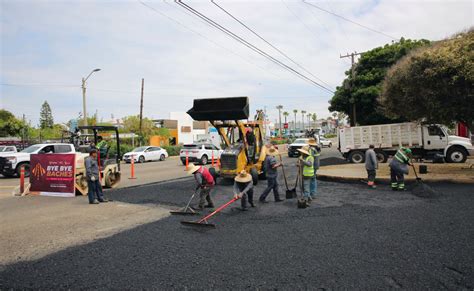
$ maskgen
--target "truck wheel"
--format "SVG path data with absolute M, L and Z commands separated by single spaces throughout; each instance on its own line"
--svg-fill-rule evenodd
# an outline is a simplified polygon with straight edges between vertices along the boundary
M 17 164 L 16 173 L 19 178 L 21 174 L 21 167 L 24 166 L 25 172 L 25 177 L 29 177 L 30 175 L 30 164 L 27 162 L 23 162 L 25 163 L 20 163 L 18 166 Z
M 353 163 L 363 163 L 365 159 L 364 153 L 360 151 L 354 151 L 350 153 L 349 157 L 349 161 Z
M 467 155 L 467 153 L 463 148 L 458 146 L 453 146 L 455 147 L 451 147 L 448 151 L 446 157 L 447 162 L 452 163 L 463 163 L 466 161 L 468 153 Z
M 258 171 L 254 168 L 253 167 L 250 171 L 250 175 L 252 176 L 253 184 L 254 186 L 258 184 Z
M 208 163 L 208 157 L 205 155 L 203 155 L 200 160 L 201 164 L 203 165 L 207 165 Z
M 376 152 L 377 161 L 380 163 L 386 163 L 388 159 L 388 157 L 386 153 L 384 152 Z

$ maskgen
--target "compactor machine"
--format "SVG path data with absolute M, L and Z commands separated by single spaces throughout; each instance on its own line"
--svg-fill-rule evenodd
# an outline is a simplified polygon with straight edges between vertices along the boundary
M 87 183 L 84 160 L 89 155 L 89 151 L 98 143 L 98 138 L 102 132 L 114 137 L 112 139 L 116 143 L 117 153 L 112 157 L 109 156 L 110 143 L 108 145 L 105 154 L 105 158 L 101 159 L 99 165 L 100 169 L 101 185 L 107 188 L 112 188 L 118 185 L 121 179 L 120 164 L 121 155 L 120 150 L 120 142 L 118 130 L 117 126 L 79 126 L 75 132 L 70 132 L 63 136 L 62 139 L 67 140 L 75 146 L 76 152 L 76 191 L 83 195 L 87 195 L 88 188 Z M 88 131 L 93 133 L 85 133 Z
M 219 176 L 225 178 L 234 178 L 240 171 L 245 170 L 252 175 L 254 184 L 256 185 L 259 177 L 264 179 L 265 175 L 264 162 L 266 155 L 266 148 L 264 142 L 265 132 L 264 115 L 263 111 L 259 110 L 255 113 L 254 121 L 249 121 L 249 101 L 248 97 L 226 97 L 222 98 L 217 98 L 195 99 L 193 106 L 187 113 L 196 121 L 209 121 L 217 130 L 221 138 L 223 152 L 220 157 L 220 163 Z

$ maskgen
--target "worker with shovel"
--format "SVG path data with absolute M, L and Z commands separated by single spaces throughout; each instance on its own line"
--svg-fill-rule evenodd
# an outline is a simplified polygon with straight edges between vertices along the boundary
M 314 160 L 313 164 L 314 174 L 310 182 L 310 195 L 311 199 L 315 199 L 317 192 L 317 170 L 319 169 L 320 163 L 320 154 L 321 150 L 316 141 L 314 138 L 310 138 L 308 142 L 309 148 L 309 152 L 313 158 Z
M 197 184 L 196 190 L 200 189 L 200 200 L 198 205 L 198 209 L 203 210 L 205 206 L 207 208 L 214 208 L 214 204 L 211 198 L 210 193 L 215 184 L 214 178 L 206 167 L 202 166 L 197 166 L 192 163 L 190 163 L 187 172 L 189 174 L 193 174 Z M 207 204 L 205 205 L 206 200 Z
M 234 185 L 233 190 L 235 199 L 241 199 L 241 211 L 247 211 L 247 198 L 251 207 L 255 207 L 253 200 L 253 180 L 251 175 L 244 170 L 243 170 L 234 178 Z
M 408 148 L 401 147 L 396 153 L 393 158 L 389 165 L 390 169 L 391 181 L 391 186 L 392 190 L 397 191 L 405 191 L 404 176 L 406 174 L 408 174 L 409 170 L 408 166 L 410 165 L 410 158 L 413 152 Z
M 314 171 L 314 159 L 312 155 L 310 154 L 308 145 L 303 147 L 303 148 L 297 150 L 301 153 L 301 155 L 298 161 L 300 167 L 302 167 L 303 184 L 303 188 L 304 194 L 303 192 L 304 200 L 305 198 L 308 207 L 312 199 L 310 195 L 311 179 L 313 179 L 315 174 Z
M 266 203 L 266 198 L 270 192 L 273 190 L 275 202 L 279 202 L 284 201 L 279 197 L 278 186 L 278 175 L 277 168 L 281 166 L 281 163 L 278 163 L 275 157 L 279 154 L 278 150 L 274 146 L 267 148 L 266 156 L 264 164 L 266 171 L 267 183 L 267 187 L 261 195 L 259 199 L 260 203 Z

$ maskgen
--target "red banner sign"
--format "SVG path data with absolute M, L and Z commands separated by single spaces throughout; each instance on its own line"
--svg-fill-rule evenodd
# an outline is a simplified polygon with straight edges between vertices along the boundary
M 30 160 L 30 183 L 31 185 L 30 192 L 39 192 L 40 195 L 48 196 L 75 197 L 75 154 L 32 154 Z

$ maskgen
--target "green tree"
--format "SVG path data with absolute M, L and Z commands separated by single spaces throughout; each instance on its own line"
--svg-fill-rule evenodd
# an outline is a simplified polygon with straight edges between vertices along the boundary
M 355 103 L 356 107 L 356 115 L 357 123 L 361 125 L 380 124 L 402 121 L 400 119 L 387 117 L 379 108 L 377 99 L 381 91 L 381 86 L 386 74 L 387 70 L 400 59 L 412 50 L 429 44 L 429 40 L 406 40 L 402 38 L 399 42 L 388 44 L 382 47 L 378 47 L 362 54 L 355 68 L 355 78 L 352 78 L 351 70 L 345 71 L 346 77 L 341 86 L 338 86 L 334 95 L 330 101 L 329 111 L 337 111 L 346 113 L 353 122 L 352 109 L 352 104 Z
M 40 125 L 41 129 L 52 128 L 54 124 L 54 122 L 52 112 L 50 106 L 46 100 L 42 105 L 41 107 L 40 116 Z
M 389 70 L 383 84 L 383 89 L 379 100 L 386 114 L 393 118 L 402 118 L 410 120 L 418 120 L 433 123 L 449 124 L 458 121 L 466 123 L 470 129 L 474 131 L 474 28 L 469 31 L 458 34 L 449 39 L 437 42 L 430 46 L 415 51 L 401 60 Z
M 19 137 L 22 136 L 23 129 L 27 129 L 28 125 L 22 120 L 18 119 L 10 112 L 6 110 L 2 109 L 0 109 L 0 137 L 4 137 L 13 136 Z
M 143 118 L 142 121 L 142 134 L 145 139 L 152 135 L 160 135 L 160 133 L 163 133 L 169 137 L 169 132 L 164 129 L 157 128 L 151 119 Z M 139 115 L 133 115 L 129 116 L 123 118 L 123 129 L 120 130 L 123 132 L 130 132 L 138 134 L 141 132 L 139 127 L 140 122 Z

